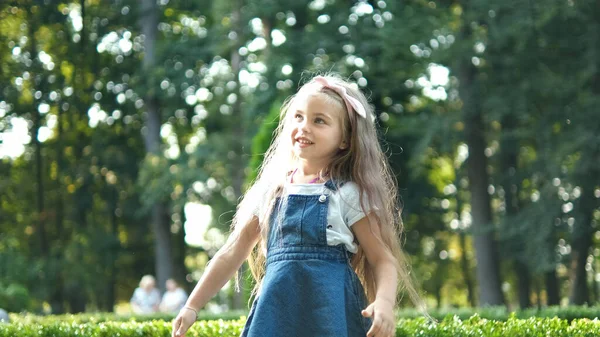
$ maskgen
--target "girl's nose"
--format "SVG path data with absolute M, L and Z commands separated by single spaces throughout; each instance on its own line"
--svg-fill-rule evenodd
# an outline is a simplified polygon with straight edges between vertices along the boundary
M 309 132 L 310 130 L 307 122 L 304 122 L 299 125 L 300 130 L 304 132 Z

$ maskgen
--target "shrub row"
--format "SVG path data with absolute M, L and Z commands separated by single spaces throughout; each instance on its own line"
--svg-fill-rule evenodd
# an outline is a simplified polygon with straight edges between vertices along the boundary
M 500 321 L 507 321 L 510 317 L 514 317 L 524 319 L 533 317 L 542 318 L 557 318 L 566 320 L 569 322 L 576 319 L 583 319 L 585 318 L 592 319 L 600 317 L 600 307 L 575 306 L 561 307 L 557 306 L 551 307 L 546 307 L 541 309 L 533 308 L 512 312 L 503 306 L 501 307 L 468 308 L 432 309 L 428 311 L 429 315 L 438 320 L 442 320 L 449 316 L 456 316 L 462 320 L 466 320 L 475 315 L 491 320 Z M 397 312 L 398 319 L 410 319 L 423 317 L 422 313 L 413 309 L 404 309 Z
M 570 322 L 566 320 L 557 318 L 536 318 L 520 319 L 513 316 L 504 321 L 496 321 L 474 316 L 464 321 L 455 316 L 439 322 L 430 322 L 423 318 L 413 319 L 401 319 L 398 323 L 396 337 L 548 337 L 593 337 L 600 336 L 600 320 L 577 319 Z M 0 324 L 0 337 L 16 336 L 25 337 L 66 337 L 70 336 L 93 337 L 110 337 L 114 336 L 129 337 L 169 337 L 171 332 L 170 322 L 158 320 L 149 322 L 132 322 L 70 323 L 61 320 L 50 324 L 25 324 L 21 322 L 9 324 Z M 219 320 L 197 322 L 189 331 L 187 337 L 236 337 L 240 335 L 244 323 L 243 319 L 229 321 Z
M 449 316 L 456 316 L 462 320 L 466 320 L 475 315 L 491 320 L 500 321 L 506 321 L 512 316 L 523 319 L 532 317 L 545 318 L 557 318 L 569 321 L 587 318 L 592 319 L 600 317 L 600 306 L 590 307 L 580 306 L 560 307 L 556 306 L 539 309 L 529 309 L 512 312 L 505 307 L 467 308 L 433 309 L 428 311 L 429 315 L 437 320 L 442 320 Z M 49 324 L 55 322 L 83 323 L 120 322 L 136 321 L 141 322 L 159 320 L 170 321 L 175 316 L 166 314 L 158 314 L 138 316 L 128 315 L 121 315 L 110 313 L 86 313 L 84 314 L 74 314 L 41 316 L 28 314 L 10 314 L 11 322 Z M 243 316 L 247 315 L 247 311 L 239 310 L 218 314 L 201 311 L 198 320 L 236 320 Z M 397 312 L 397 319 L 412 319 L 423 317 L 422 313 L 413 309 L 403 309 Z
M 111 313 L 87 313 L 75 314 L 53 315 L 47 315 L 43 316 L 31 314 L 19 314 L 9 313 L 10 321 L 14 323 L 33 324 L 40 324 L 45 325 L 60 322 L 74 323 L 78 324 L 87 323 L 118 322 L 128 322 L 132 321 L 141 322 L 161 320 L 166 321 L 171 321 L 175 315 L 161 313 L 144 315 L 127 315 Z M 238 311 L 231 311 L 219 314 L 202 311 L 199 313 L 198 320 L 237 320 L 241 317 L 247 315 L 247 311 L 240 310 Z
M 0 324 L 0 337 L 69 337 L 73 336 L 86 337 L 112 337 L 116 336 L 125 337 L 171 337 L 171 322 L 166 322 L 162 320 L 155 321 L 137 322 L 136 321 L 124 322 L 104 322 L 70 323 L 63 321 L 59 321 L 48 324 L 26 324 L 21 322 L 8 324 Z M 199 336 L 207 337 L 228 336 L 239 336 L 243 327 L 243 320 L 232 321 L 218 320 L 211 321 L 202 321 L 196 322 L 187 335 L 188 337 Z
M 422 318 L 411 320 L 400 320 L 397 327 L 396 337 L 479 337 L 587 337 L 600 336 L 600 321 L 587 319 L 577 319 L 570 322 L 566 320 L 557 318 L 535 318 L 521 319 L 514 317 L 510 317 L 505 321 L 496 321 L 474 316 L 464 321 L 455 316 L 447 318 L 439 323 L 431 323 Z

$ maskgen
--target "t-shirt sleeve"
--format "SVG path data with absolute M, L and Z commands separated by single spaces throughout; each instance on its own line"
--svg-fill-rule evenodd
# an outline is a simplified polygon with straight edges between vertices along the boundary
M 340 187 L 341 209 L 341 213 L 343 217 L 344 221 L 349 228 L 355 223 L 366 216 L 365 212 L 362 208 L 360 200 L 360 192 L 358 187 L 355 183 L 349 182 Z M 368 206 L 369 208 L 368 201 L 365 194 L 363 197 L 364 202 L 363 203 L 366 208 L 367 213 L 369 211 Z
M 260 219 L 261 210 L 261 206 L 264 201 L 265 196 L 260 190 L 258 186 L 253 186 L 246 194 L 244 197 L 245 202 L 249 203 L 247 207 L 247 212 L 249 211 L 251 215 L 255 216 Z

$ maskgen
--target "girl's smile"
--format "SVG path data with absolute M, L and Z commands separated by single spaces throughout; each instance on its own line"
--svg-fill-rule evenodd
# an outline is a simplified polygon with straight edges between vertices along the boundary
M 313 143 L 313 142 L 308 139 L 304 137 L 299 137 L 295 139 L 299 147 L 304 148 L 309 146 L 315 143 Z

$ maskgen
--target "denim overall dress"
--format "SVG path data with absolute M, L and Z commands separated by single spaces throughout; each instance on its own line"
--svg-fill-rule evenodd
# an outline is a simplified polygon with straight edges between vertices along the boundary
M 363 288 L 349 261 L 351 255 L 343 245 L 335 246 L 327 246 L 326 233 L 329 195 L 338 191 L 335 185 L 330 179 L 324 186 L 322 195 L 287 195 L 285 209 L 280 209 L 281 199 L 277 200 L 270 223 L 270 231 L 267 246 L 266 270 L 260 294 L 254 301 L 241 336 L 249 337 L 365 337 L 372 319 L 362 317 L 361 312 L 367 304 Z M 279 221 L 275 212 L 281 212 Z

